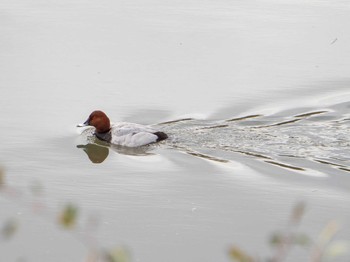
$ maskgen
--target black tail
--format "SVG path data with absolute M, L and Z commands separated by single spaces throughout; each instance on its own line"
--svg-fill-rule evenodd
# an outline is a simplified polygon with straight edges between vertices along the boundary
M 164 140 L 168 138 L 168 135 L 163 132 L 154 132 L 156 133 L 152 133 L 154 134 L 158 137 L 156 142 L 158 142 Z

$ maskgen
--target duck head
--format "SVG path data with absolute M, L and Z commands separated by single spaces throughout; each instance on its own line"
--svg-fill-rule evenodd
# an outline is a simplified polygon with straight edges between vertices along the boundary
M 97 133 L 104 133 L 109 131 L 110 129 L 110 121 L 106 114 L 103 112 L 99 110 L 96 110 L 91 113 L 89 117 L 83 124 L 79 124 L 78 126 L 94 126 L 96 130 Z

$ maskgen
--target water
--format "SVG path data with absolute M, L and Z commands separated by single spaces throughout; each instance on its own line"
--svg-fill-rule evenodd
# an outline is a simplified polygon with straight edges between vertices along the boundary
M 2 114 L 0 163 L 5 169 L 6 190 L 1 191 L 1 225 L 9 218 L 17 219 L 19 227 L 12 239 L 1 242 L 1 260 L 56 261 L 86 261 L 90 247 L 112 248 L 126 245 L 134 261 L 229 261 L 227 253 L 229 246 L 236 245 L 254 255 L 265 257 L 272 253 L 267 240 L 274 231 L 285 227 L 292 207 L 299 201 L 307 203 L 307 211 L 299 229 L 316 239 L 329 220 L 336 219 L 342 228 L 335 238 L 349 240 L 350 164 L 349 153 L 350 93 L 348 73 L 350 62 L 350 48 L 346 25 L 350 23 L 348 2 L 342 1 L 232 1 L 99 1 L 62 1 L 58 2 L 37 0 L 30 3 L 23 1 L 4 1 L 0 4 L 1 110 Z M 135 150 L 109 146 L 91 138 L 86 130 L 82 135 L 75 127 L 95 109 L 104 110 L 113 121 L 127 121 L 154 125 L 170 134 L 170 139 L 162 143 Z M 72 232 L 63 230 L 57 225 L 57 216 L 66 203 L 74 203 L 79 209 L 78 225 Z M 308 251 L 295 248 L 287 261 L 307 261 Z M 333 261 L 348 261 L 348 254 Z M 31 191 L 41 188 L 38 196 Z

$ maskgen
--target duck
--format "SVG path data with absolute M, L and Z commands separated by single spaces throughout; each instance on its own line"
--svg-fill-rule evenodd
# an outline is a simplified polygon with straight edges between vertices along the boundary
M 152 127 L 134 123 L 122 122 L 115 123 L 111 123 L 109 118 L 102 110 L 96 110 L 91 113 L 86 121 L 82 124 L 76 125 L 79 127 L 89 126 L 93 126 L 95 129 L 94 135 L 99 139 L 115 145 L 123 146 L 128 147 L 139 147 L 154 143 L 156 143 L 167 139 L 168 135 L 161 131 L 157 130 Z

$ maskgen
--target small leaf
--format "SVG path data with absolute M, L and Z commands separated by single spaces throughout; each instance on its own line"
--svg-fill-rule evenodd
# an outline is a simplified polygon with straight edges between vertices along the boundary
M 335 235 L 339 230 L 339 225 L 336 220 L 332 220 L 324 227 L 319 237 L 319 241 L 321 245 L 324 245 L 330 241 Z
M 70 228 L 74 227 L 75 223 L 76 223 L 78 211 L 77 207 L 71 204 L 67 204 L 63 209 L 60 214 L 59 219 L 60 224 L 66 228 Z
M 107 262 L 127 262 L 131 261 L 129 252 L 124 248 L 118 247 L 113 249 L 105 251 L 104 256 L 104 260 Z
M 0 191 L 5 185 L 5 174 L 4 170 L 0 167 Z
M 295 224 L 299 223 L 301 219 L 305 212 L 305 203 L 301 202 L 298 202 L 294 207 L 291 216 L 291 221 Z
M 255 260 L 250 256 L 245 253 L 245 252 L 238 248 L 234 246 L 229 249 L 229 254 L 230 258 L 234 261 L 243 262 L 252 262 Z
M 325 255 L 330 258 L 333 259 L 340 256 L 344 255 L 350 252 L 350 242 L 344 241 L 335 241 L 328 246 L 325 252 Z
M 38 196 L 42 194 L 43 192 L 43 188 L 42 184 L 38 181 L 34 181 L 30 186 L 31 192 L 33 195 Z
M 18 224 L 17 220 L 13 219 L 9 219 L 9 220 L 5 222 L 1 230 L 1 233 L 4 238 L 7 239 L 11 238 L 14 235 L 18 228 Z
M 301 246 L 305 247 L 310 245 L 311 244 L 311 240 L 307 235 L 303 234 L 299 234 L 294 237 L 294 243 Z
M 283 235 L 280 233 L 273 233 L 275 234 L 271 235 L 270 240 L 270 245 L 275 247 L 283 244 L 285 240 Z

